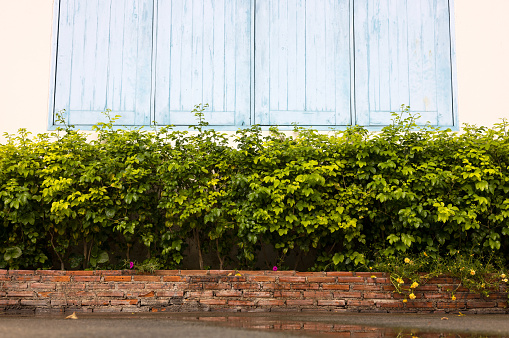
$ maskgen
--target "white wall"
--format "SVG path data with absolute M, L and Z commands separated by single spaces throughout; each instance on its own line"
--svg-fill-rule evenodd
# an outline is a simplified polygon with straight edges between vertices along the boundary
M 0 0 L 0 132 L 14 132 L 19 128 L 26 128 L 35 133 L 47 131 L 48 111 L 48 101 L 50 77 L 53 0 Z M 467 123 L 490 126 L 503 117 L 509 118 L 509 108 L 507 101 L 509 94 L 509 40 L 506 36 L 509 32 L 509 21 L 507 17 L 509 6 L 509 0 L 455 0 L 456 45 L 459 117 L 460 123 Z

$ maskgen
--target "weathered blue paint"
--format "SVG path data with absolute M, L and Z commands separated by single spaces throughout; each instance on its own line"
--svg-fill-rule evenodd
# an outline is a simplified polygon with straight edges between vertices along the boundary
M 255 97 L 255 123 L 263 125 L 289 125 L 293 122 L 303 125 L 330 126 L 351 124 L 350 94 L 350 49 L 349 34 L 350 28 L 349 1 L 325 0 L 280 0 L 278 1 L 256 1 L 256 12 Z
M 197 103 L 208 103 L 209 107 L 205 113 L 205 119 L 214 125 L 250 125 L 251 45 L 251 0 L 195 0 L 191 1 L 171 0 L 157 0 L 156 38 L 157 44 L 156 58 L 155 107 L 155 120 L 160 124 L 188 125 L 196 122 L 194 117 L 189 113 Z
M 54 111 L 66 109 L 69 124 L 85 125 L 105 120 L 101 112 L 109 108 L 123 117 L 116 123 L 124 125 L 150 125 L 150 117 L 152 28 L 153 0 L 127 0 L 123 1 L 111 0 L 61 0 L 59 9 L 58 32 L 58 45 L 55 81 L 55 94 Z
M 456 123 L 453 112 L 452 73 L 449 0 L 414 0 L 410 2 L 401 0 L 355 0 L 354 12 L 355 56 L 355 86 L 357 123 L 363 125 L 386 125 L 390 123 L 391 117 L 390 112 L 398 112 L 401 104 L 410 105 L 412 112 L 421 114 L 420 124 L 429 121 L 432 125 L 452 126 Z
M 55 0 L 54 66 L 52 72 L 49 125 L 54 125 L 54 113 L 62 108 L 68 111 L 68 122 L 83 127 L 104 119 L 100 112 L 108 108 L 123 116 L 117 124 L 128 125 L 173 124 L 182 127 L 196 122 L 190 112 L 196 103 L 209 103 L 205 118 L 217 129 L 231 129 L 252 124 L 290 126 L 292 122 L 321 128 L 331 126 L 340 127 L 358 123 L 375 129 L 390 123 L 390 112 L 399 110 L 401 104 L 410 104 L 412 111 L 422 114 L 421 121 L 444 126 L 457 126 L 456 88 L 453 25 L 452 0 L 130 0 Z

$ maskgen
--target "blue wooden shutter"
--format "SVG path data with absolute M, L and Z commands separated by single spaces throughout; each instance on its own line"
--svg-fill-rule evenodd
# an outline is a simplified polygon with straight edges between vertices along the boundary
M 412 112 L 421 114 L 420 123 L 430 122 L 434 125 L 449 126 L 454 125 L 452 93 L 452 78 L 449 4 L 447 0 L 355 0 L 354 5 L 355 69 L 355 95 L 357 124 L 368 126 L 373 125 L 388 125 L 391 121 L 390 111 L 399 112 L 401 104 L 410 105 Z
M 255 26 L 256 34 L 255 69 L 255 123 L 263 125 L 288 125 L 295 122 L 301 125 L 351 125 L 350 100 L 350 14 L 349 1 L 341 0 L 280 0 L 276 1 L 260 0 L 256 2 L 256 19 Z
M 157 41 L 156 70 L 155 119 L 158 124 L 188 125 L 197 123 L 194 116 L 190 112 L 197 103 L 208 103 L 209 107 L 205 112 L 205 118 L 212 125 L 250 125 L 251 61 L 251 0 L 158 0 L 156 25 Z
M 151 59 L 152 49 L 152 32 L 153 0 L 60 0 L 58 27 L 58 45 L 57 56 L 54 111 L 67 110 L 69 123 L 79 125 L 88 125 L 105 120 L 101 112 L 108 108 L 112 109 L 114 114 L 123 115 L 117 124 L 130 125 L 143 125 L 150 124 L 150 106 L 152 63 Z

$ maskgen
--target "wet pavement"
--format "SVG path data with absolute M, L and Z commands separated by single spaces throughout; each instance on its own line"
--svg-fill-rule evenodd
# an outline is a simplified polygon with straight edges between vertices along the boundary
M 411 314 L 367 314 L 333 313 L 207 313 L 153 313 L 109 314 L 77 313 L 78 320 L 65 319 L 66 315 L 36 316 L 22 316 L 0 315 L 0 337 L 159 337 L 223 337 L 348 337 L 354 338 L 383 337 L 420 337 L 424 338 L 453 337 L 509 337 L 509 316 L 505 315 Z

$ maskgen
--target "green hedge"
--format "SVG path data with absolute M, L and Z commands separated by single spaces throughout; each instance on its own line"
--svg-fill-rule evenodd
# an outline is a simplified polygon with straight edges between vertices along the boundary
M 197 106 L 194 112 L 199 122 L 189 131 L 176 131 L 169 127 L 156 127 L 153 131 L 117 129 L 113 127 L 116 118 L 106 114 L 110 122 L 96 124 L 97 139 L 88 141 L 86 134 L 65 125 L 51 135 L 42 134 L 32 138 L 26 130 L 6 136 L 7 142 L 0 147 L 0 268 L 81 268 L 116 267 L 123 261 L 151 259 L 168 268 L 179 267 L 188 244 L 195 243 L 201 268 L 214 261 L 212 268 L 252 268 L 263 245 L 272 247 L 277 256 L 268 264 L 286 267 L 289 257 L 312 257 L 314 270 L 343 270 L 368 265 L 378 256 L 412 255 L 424 251 L 431 255 L 442 255 L 459 251 L 481 255 L 508 252 L 509 184 L 509 137 L 505 120 L 491 129 L 466 125 L 460 134 L 428 126 L 417 126 L 407 107 L 394 116 L 394 123 L 376 134 L 358 126 L 325 134 L 296 126 L 292 138 L 274 127 L 264 135 L 259 126 L 238 130 L 233 140 L 209 127 L 203 119 L 203 107 Z M 204 257 L 216 257 L 210 263 Z

